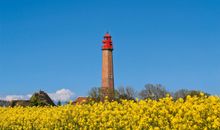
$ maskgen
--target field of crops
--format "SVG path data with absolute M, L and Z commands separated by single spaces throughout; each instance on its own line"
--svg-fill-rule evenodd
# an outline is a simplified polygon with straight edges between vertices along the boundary
M 188 96 L 186 100 L 180 99 L 174 102 L 171 97 L 167 97 L 158 101 L 152 100 L 141 100 L 137 102 L 124 100 L 120 103 L 114 102 L 96 103 L 80 105 L 68 105 L 57 107 L 28 107 L 24 108 L 20 107 L 10 108 L 0 108 L 0 129 L 2 130 L 11 129 L 15 130 L 30 129 L 43 129 L 48 130 L 59 129 L 94 129 L 92 130 L 100 129 L 104 130 L 109 129 L 131 129 L 135 130 L 144 129 L 149 129 L 156 130 L 163 129 L 167 130 L 172 129 L 191 129 L 189 130 L 198 129 L 203 129 L 220 130 L 220 97 L 214 96 L 207 97 L 203 96 L 199 98 L 197 97 L 192 97 Z

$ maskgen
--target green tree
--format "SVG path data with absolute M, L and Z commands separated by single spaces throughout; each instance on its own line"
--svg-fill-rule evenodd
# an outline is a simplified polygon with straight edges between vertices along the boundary
M 57 106 L 61 106 L 62 104 L 60 100 L 57 102 Z
M 39 92 L 34 93 L 30 99 L 30 105 L 33 106 L 55 106 L 55 104 L 54 103 L 48 95 L 48 94 L 43 91 L 39 91 Z

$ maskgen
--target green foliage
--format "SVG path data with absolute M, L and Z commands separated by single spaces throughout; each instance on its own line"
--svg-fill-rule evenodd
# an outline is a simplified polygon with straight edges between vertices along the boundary
M 46 95 L 48 94 L 42 91 L 37 92 L 39 93 L 34 93 L 30 99 L 30 106 L 55 106 L 55 105 L 48 95 Z
M 30 99 L 30 105 L 33 106 L 46 106 L 47 104 L 43 101 L 38 98 L 40 97 L 34 96 L 33 95 Z
M 57 102 L 57 106 L 61 106 L 62 104 L 60 100 Z

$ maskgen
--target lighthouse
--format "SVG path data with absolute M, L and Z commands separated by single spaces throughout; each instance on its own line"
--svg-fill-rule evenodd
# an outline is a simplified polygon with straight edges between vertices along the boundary
M 113 100 L 114 98 L 114 81 L 113 64 L 113 48 L 112 41 L 111 37 L 109 33 L 106 33 L 104 37 L 102 49 L 102 84 L 101 88 L 102 92 L 102 97 L 108 97 L 109 100 Z

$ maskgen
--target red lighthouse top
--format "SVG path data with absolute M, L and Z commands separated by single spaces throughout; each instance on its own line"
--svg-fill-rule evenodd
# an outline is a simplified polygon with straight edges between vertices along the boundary
M 104 40 L 102 41 L 103 43 L 102 49 L 108 49 L 113 50 L 113 47 L 111 37 L 109 33 L 107 32 L 104 37 Z

